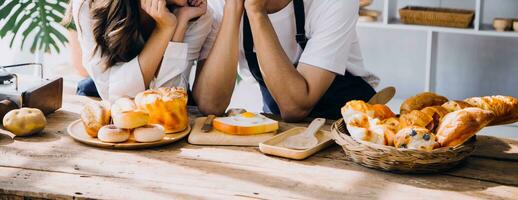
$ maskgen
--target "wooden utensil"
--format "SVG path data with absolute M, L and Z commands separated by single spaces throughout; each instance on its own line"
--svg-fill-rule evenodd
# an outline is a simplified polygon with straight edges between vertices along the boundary
M 298 150 L 287 148 L 283 146 L 283 142 L 289 137 L 293 135 L 297 135 L 305 131 L 307 129 L 304 127 L 295 127 L 277 135 L 259 144 L 259 149 L 262 153 L 292 159 L 301 160 L 306 158 L 333 144 L 334 144 L 334 140 L 330 137 L 330 132 L 322 129 L 318 131 L 315 135 L 320 143 L 307 149 L 302 150 Z
M 396 92 L 396 88 L 391 86 L 383 89 L 376 93 L 368 102 L 370 104 L 385 104 L 389 102 L 394 96 Z
M 284 146 L 288 148 L 301 150 L 310 148 L 318 144 L 318 140 L 315 135 L 319 130 L 325 123 L 326 120 L 323 118 L 315 118 L 311 123 L 307 129 L 303 132 L 299 134 L 288 137 L 283 143 Z
M 209 115 L 206 119 L 201 129 L 202 132 L 206 133 L 211 131 L 212 130 L 212 126 L 213 120 L 214 120 L 216 116 L 214 115 Z

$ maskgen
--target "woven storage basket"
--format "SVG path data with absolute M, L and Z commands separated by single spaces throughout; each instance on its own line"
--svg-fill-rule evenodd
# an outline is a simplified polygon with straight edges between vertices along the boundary
M 436 149 L 430 152 L 406 149 L 398 149 L 392 146 L 388 146 L 367 142 L 358 142 L 351 137 L 342 118 L 333 124 L 331 134 L 336 143 L 342 147 L 347 157 L 354 162 L 366 167 L 388 171 L 404 173 L 431 173 L 440 172 L 454 167 L 466 159 L 475 149 L 476 138 L 474 137 L 459 147 L 453 148 L 442 148 Z
M 434 26 L 450 27 L 463 28 L 468 28 L 472 24 L 474 17 L 474 11 L 468 10 L 455 9 L 441 8 L 433 8 L 423 7 L 409 6 L 400 9 L 399 11 L 402 23 L 407 24 L 427 25 Z

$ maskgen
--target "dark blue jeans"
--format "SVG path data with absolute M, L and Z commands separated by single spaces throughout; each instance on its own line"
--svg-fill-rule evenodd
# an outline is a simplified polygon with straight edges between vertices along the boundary
M 96 97 L 100 97 L 100 96 L 95 85 L 93 80 L 90 78 L 86 78 L 78 83 L 76 94 L 82 96 Z

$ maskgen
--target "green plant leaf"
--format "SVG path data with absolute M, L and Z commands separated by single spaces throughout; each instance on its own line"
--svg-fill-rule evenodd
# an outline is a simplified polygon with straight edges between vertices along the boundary
M 32 43 L 30 51 L 34 53 L 35 51 L 52 52 L 60 53 L 60 48 L 64 47 L 68 41 L 63 33 L 67 30 L 60 23 L 65 15 L 66 9 L 69 0 L 8 0 L 10 1 L 0 0 L 0 38 L 7 37 L 10 41 L 11 49 L 21 37 L 20 47 L 23 51 L 24 44 L 28 40 Z M 66 26 L 73 27 L 71 24 Z

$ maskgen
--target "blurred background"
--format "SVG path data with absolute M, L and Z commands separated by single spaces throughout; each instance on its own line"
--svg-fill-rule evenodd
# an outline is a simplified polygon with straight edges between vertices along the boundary
M 518 97 L 518 56 L 518 32 L 497 32 L 492 25 L 496 18 L 514 19 L 518 21 L 518 0 L 374 0 L 371 5 L 364 9 L 377 12 L 376 17 L 358 23 L 358 32 L 366 67 L 382 79 L 379 90 L 386 86 L 395 86 L 398 91 L 395 99 L 389 104 L 398 111 L 397 105 L 404 99 L 423 91 L 434 91 L 451 99 L 462 99 L 473 96 L 502 94 Z M 38 1 L 16 0 L 1 1 L 0 14 L 0 65 L 6 65 L 29 62 L 40 62 L 44 64 L 46 77 L 64 76 L 66 94 L 74 94 L 77 82 L 83 79 L 85 74 L 76 67 L 78 63 L 72 62 L 72 57 L 78 53 L 71 51 L 70 45 L 78 45 L 73 42 L 75 36 L 72 27 L 65 27 L 58 23 L 58 19 L 62 19 L 68 0 L 42 0 Z M 475 15 L 473 21 L 468 28 L 449 28 L 434 26 L 408 25 L 401 22 L 400 9 L 407 6 L 419 6 L 464 9 L 473 11 Z M 242 80 L 237 85 L 231 107 L 243 107 L 253 111 L 261 111 L 262 105 L 260 93 L 257 84 L 248 80 Z M 504 136 L 510 136 L 514 130 L 512 125 L 498 130 Z M 12 70 L 17 73 L 36 73 L 33 68 Z

